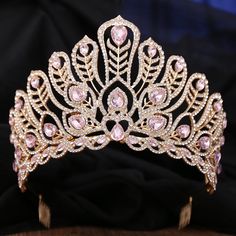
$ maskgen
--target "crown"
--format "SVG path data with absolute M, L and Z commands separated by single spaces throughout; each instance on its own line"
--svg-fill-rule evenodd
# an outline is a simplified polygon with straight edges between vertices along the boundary
M 179 56 L 172 56 L 168 59 L 162 76 L 158 77 L 164 65 L 164 53 L 161 46 L 150 38 L 139 44 L 140 32 L 134 24 L 119 16 L 102 24 L 98 30 L 98 44 L 87 36 L 80 40 L 72 50 L 72 67 L 69 58 L 64 52 L 54 52 L 49 60 L 48 77 L 43 71 L 32 71 L 28 78 L 27 92 L 16 90 L 15 105 L 10 111 L 11 141 L 15 147 L 15 156 L 13 168 L 18 174 L 19 187 L 23 190 L 29 173 L 35 170 L 37 166 L 45 164 L 52 158 L 60 158 L 68 152 L 79 152 L 86 148 L 94 150 L 102 149 L 112 141 L 126 143 L 132 150 L 139 151 L 147 149 L 157 154 L 167 153 L 171 158 L 182 159 L 188 164 L 196 167 L 205 175 L 205 182 L 209 191 L 216 190 L 217 175 L 220 171 L 220 149 L 224 142 L 223 130 L 226 126 L 226 115 L 222 107 L 222 99 L 220 93 L 215 93 L 209 96 L 208 82 L 204 74 L 194 73 L 187 80 L 187 68 L 184 58 Z M 99 76 L 98 70 L 99 50 L 101 50 L 105 68 L 99 70 L 103 75 Z M 132 65 L 136 54 L 138 55 L 138 71 L 132 70 Z

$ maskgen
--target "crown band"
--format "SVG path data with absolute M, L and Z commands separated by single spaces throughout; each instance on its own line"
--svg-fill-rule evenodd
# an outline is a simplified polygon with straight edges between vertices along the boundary
M 182 159 L 191 166 L 196 166 L 205 175 L 206 183 L 210 190 L 215 190 L 217 182 L 217 174 L 220 168 L 220 149 L 224 142 L 223 130 L 226 126 L 226 115 L 222 107 L 222 98 L 218 92 L 209 96 L 208 82 L 204 74 L 194 73 L 188 80 L 186 64 L 183 58 L 179 56 L 171 56 L 167 61 L 163 78 L 157 78 L 164 65 L 164 53 L 161 47 L 150 38 L 139 44 L 140 32 L 134 24 L 119 16 L 102 24 L 98 30 L 98 41 L 103 56 L 105 68 L 105 78 L 99 78 L 97 66 L 99 48 L 96 42 L 86 36 L 76 44 L 72 52 L 72 64 L 77 75 L 76 79 L 72 70 L 69 58 L 64 52 L 53 53 L 49 61 L 49 77 L 41 71 L 32 71 L 28 78 L 27 92 L 17 90 L 15 98 L 15 106 L 10 110 L 11 140 L 15 147 L 15 159 L 12 167 L 18 174 L 19 187 L 24 190 L 27 177 L 38 165 L 43 165 L 52 158 L 60 158 L 68 152 L 79 152 L 86 148 L 97 150 L 103 148 L 111 141 L 119 141 L 126 144 L 133 150 L 140 151 L 147 148 L 158 154 L 165 153 L 176 159 Z M 133 60 L 137 50 L 138 55 L 139 67 L 138 75 L 131 74 Z

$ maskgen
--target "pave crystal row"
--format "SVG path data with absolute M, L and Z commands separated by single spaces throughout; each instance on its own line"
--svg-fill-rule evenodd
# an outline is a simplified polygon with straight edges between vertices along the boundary
M 227 127 L 226 115 L 222 107 L 222 100 L 220 94 L 216 93 L 209 96 L 208 83 L 205 75 L 198 73 L 192 74 L 187 80 L 187 67 L 184 59 L 179 56 L 171 56 L 167 61 L 163 77 L 157 78 L 164 65 L 164 53 L 161 47 L 150 38 L 139 44 L 140 32 L 134 24 L 119 16 L 102 24 L 98 30 L 98 37 L 99 45 L 93 40 L 86 36 L 77 43 L 72 52 L 72 68 L 69 57 L 63 52 L 53 53 L 49 61 L 49 77 L 41 71 L 32 71 L 28 79 L 27 92 L 17 90 L 15 98 L 15 106 L 10 111 L 9 123 L 12 131 L 10 139 L 15 147 L 15 159 L 13 167 L 18 174 L 19 186 L 23 190 L 28 174 L 34 170 L 38 165 L 43 165 L 52 158 L 58 158 L 64 156 L 66 152 L 79 152 L 86 148 L 97 150 L 103 148 L 111 141 L 119 141 L 126 144 L 132 149 L 138 151 L 148 149 L 157 154 L 165 153 L 176 159 L 182 159 L 189 165 L 196 166 L 205 176 L 207 185 L 215 189 L 217 181 L 217 174 L 221 169 L 220 161 L 221 157 L 220 150 L 224 142 L 223 130 Z M 97 65 L 98 61 L 99 46 L 103 56 L 105 68 L 105 77 L 99 77 Z M 139 69 L 137 75 L 132 70 L 132 64 L 136 51 L 138 55 Z

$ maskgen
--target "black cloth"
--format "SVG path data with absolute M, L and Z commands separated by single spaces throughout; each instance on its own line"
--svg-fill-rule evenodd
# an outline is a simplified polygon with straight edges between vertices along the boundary
M 136 1 L 134 6 L 131 1 L 123 2 L 112 0 L 97 1 L 93 0 L 81 1 L 64 0 L 10 1 L 0 2 L 0 27 L 1 31 L 0 42 L 0 82 L 1 120 L 0 133 L 0 148 L 1 152 L 0 165 L 0 233 L 3 234 L 43 228 L 38 222 L 38 194 L 42 192 L 45 202 L 50 206 L 52 213 L 52 227 L 75 225 L 93 225 L 141 230 L 148 229 L 153 229 L 177 225 L 180 209 L 187 201 L 189 195 L 193 195 L 192 225 L 230 233 L 236 233 L 236 222 L 235 218 L 236 210 L 236 160 L 234 155 L 236 138 L 235 133 L 236 128 L 234 107 L 236 87 L 235 79 L 236 75 L 235 59 L 236 51 L 236 25 L 231 22 L 236 22 L 236 16 L 224 13 L 214 9 L 206 9 L 202 6 L 185 1 L 148 1 L 151 5 L 146 9 L 142 8 L 144 1 Z M 17 179 L 11 168 L 11 164 L 13 160 L 13 147 L 9 142 L 9 129 L 7 122 L 9 108 L 13 105 L 15 89 L 25 89 L 27 78 L 31 69 L 41 69 L 47 72 L 47 60 L 53 51 L 63 50 L 69 54 L 74 44 L 86 34 L 95 39 L 98 26 L 105 21 L 116 16 L 118 13 L 135 23 L 143 31 L 142 40 L 152 34 L 153 38 L 163 46 L 167 56 L 174 54 L 180 54 L 184 56 L 188 64 L 190 74 L 196 71 L 205 72 L 209 80 L 212 91 L 219 90 L 222 94 L 229 123 L 226 132 L 226 143 L 223 153 L 223 173 L 220 178 L 216 193 L 209 195 L 205 192 L 203 176 L 195 167 L 191 167 L 179 160 L 174 160 L 164 155 L 157 156 L 148 151 L 136 152 L 128 149 L 126 145 L 112 144 L 100 151 L 91 151 L 87 150 L 77 154 L 70 154 L 59 160 L 52 160 L 46 165 L 40 167 L 30 175 L 27 193 L 21 193 L 17 185 Z M 171 32 L 183 32 L 174 37 Z M 208 18 L 203 21 L 204 16 Z

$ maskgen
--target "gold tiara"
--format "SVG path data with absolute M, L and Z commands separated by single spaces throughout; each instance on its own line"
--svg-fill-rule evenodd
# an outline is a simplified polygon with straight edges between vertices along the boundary
M 215 93 L 209 96 L 208 82 L 204 74 L 194 73 L 187 80 L 187 68 L 184 58 L 179 56 L 172 56 L 168 59 L 162 77 L 158 78 L 164 65 L 164 53 L 161 46 L 150 38 L 139 44 L 140 36 L 139 29 L 132 23 L 119 16 L 99 26 L 98 37 L 99 45 L 87 36 L 80 40 L 72 50 L 72 60 L 73 70 L 68 56 L 63 52 L 54 52 L 49 60 L 49 78 L 43 71 L 32 71 L 28 78 L 27 92 L 17 90 L 15 98 L 15 106 L 10 110 L 11 140 L 15 147 L 15 157 L 13 168 L 18 174 L 19 187 L 24 191 L 27 178 L 30 172 L 34 171 L 38 165 L 46 164 L 51 158 L 60 158 L 68 152 L 79 152 L 86 148 L 94 150 L 102 149 L 112 141 L 116 141 L 127 144 L 133 150 L 140 151 L 147 149 L 157 154 L 167 153 L 171 158 L 182 159 L 188 164 L 197 167 L 205 176 L 205 182 L 209 191 L 216 190 L 217 176 L 220 169 L 220 149 L 224 142 L 223 131 L 227 124 L 226 115 L 222 107 L 222 99 L 220 93 Z M 99 47 L 102 53 L 105 68 L 99 77 L 98 69 Z M 132 65 L 136 52 L 138 56 L 138 71 L 132 70 Z

